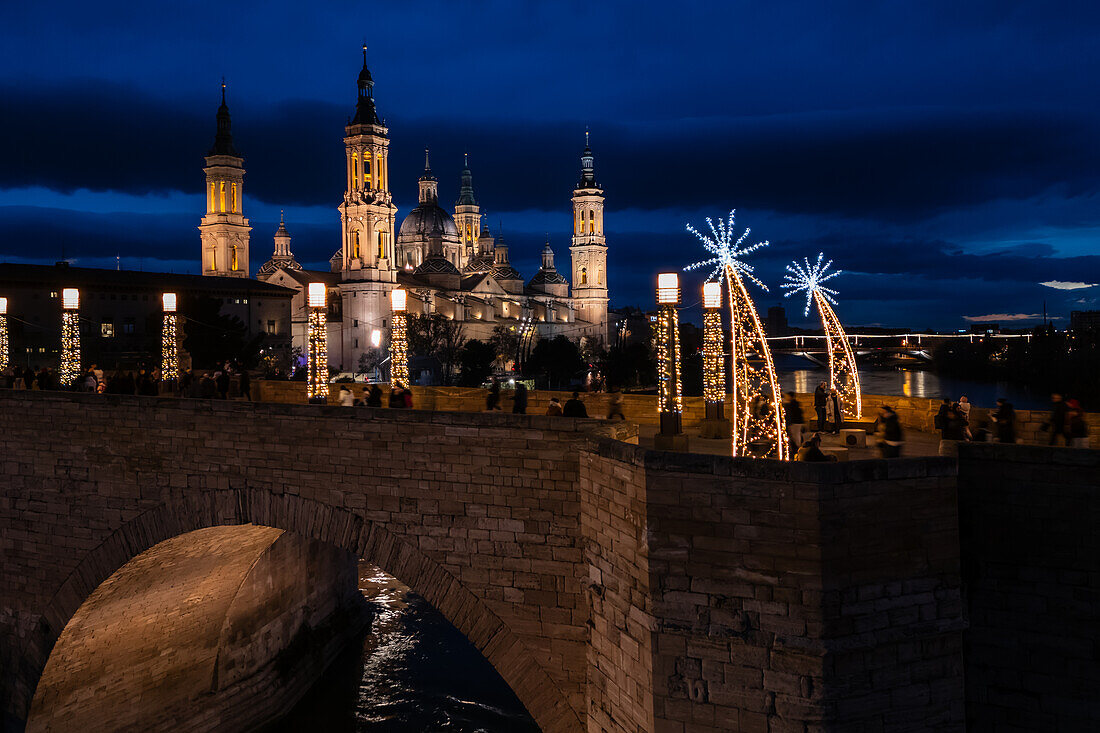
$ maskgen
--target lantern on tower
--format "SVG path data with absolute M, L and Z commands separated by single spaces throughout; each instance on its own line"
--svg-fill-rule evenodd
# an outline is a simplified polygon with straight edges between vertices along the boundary
M 408 387 L 409 383 L 409 378 L 407 352 L 407 317 L 406 313 L 407 299 L 407 291 L 398 288 L 391 291 L 391 306 L 392 314 L 390 347 L 391 365 L 391 386 Z
M 178 381 L 179 377 L 177 306 L 177 293 L 162 293 L 163 312 L 162 335 L 162 350 L 161 369 L 162 379 L 169 381 Z
M 325 283 L 309 283 L 307 291 L 308 318 L 307 393 L 307 401 L 324 403 L 327 399 L 328 393 L 327 326 L 326 312 L 327 290 Z
M 75 288 L 64 288 L 62 292 L 62 336 L 60 370 L 60 379 L 62 384 L 70 387 L 81 374 L 81 345 L 79 325 L 79 305 L 80 297 L 79 290 Z

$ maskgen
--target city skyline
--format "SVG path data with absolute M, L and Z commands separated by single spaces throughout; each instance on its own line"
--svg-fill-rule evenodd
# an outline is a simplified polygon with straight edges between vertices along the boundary
M 0 168 L 0 259 L 48 264 L 64 256 L 83 266 L 113 267 L 117 254 L 128 268 L 198 272 L 197 220 L 202 211 L 201 157 L 212 139 L 222 76 L 226 77 L 236 139 L 248 169 L 244 210 L 252 222 L 252 272 L 266 257 L 283 208 L 296 257 L 321 269 L 339 243 L 343 124 L 353 111 L 360 47 L 365 38 L 380 112 L 392 131 L 391 183 L 400 222 L 414 207 L 424 147 L 430 147 L 443 202 L 456 198 L 463 153 L 467 152 L 487 224 L 502 227 L 519 270 L 534 272 L 546 231 L 559 258 L 568 251 L 570 214 L 560 192 L 573 183 L 586 127 L 591 133 L 598 175 L 606 190 L 611 305 L 651 307 L 654 275 L 698 259 L 694 240 L 683 228 L 736 207 L 739 222 L 772 244 L 752 260 L 771 293 L 753 292 L 761 311 L 783 301 L 779 288 L 785 262 L 823 252 L 846 272 L 836 282 L 849 324 L 963 328 L 971 318 L 1024 326 L 1039 320 L 1043 305 L 1063 325 L 1071 310 L 1096 308 L 1100 267 L 1096 246 L 1099 148 L 1091 132 L 1100 113 L 1089 87 L 1100 61 L 1089 40 L 1097 25 L 1096 10 L 1069 8 L 1057 15 L 1030 3 L 962 9 L 937 4 L 917 11 L 839 7 L 815 24 L 810 7 L 765 10 L 737 4 L 718 13 L 689 3 L 671 18 L 647 5 L 621 19 L 622 5 L 431 7 L 428 12 L 374 9 L 352 17 L 323 9 L 297 25 L 289 7 L 231 12 L 220 34 L 216 13 L 174 11 L 168 21 L 61 4 L 70 10 L 50 18 L 28 6 L 0 11 L 14 33 L 4 51 L 0 88 L 19 114 L 0 123 L 15 152 Z M 812 324 L 790 307 L 792 325 Z

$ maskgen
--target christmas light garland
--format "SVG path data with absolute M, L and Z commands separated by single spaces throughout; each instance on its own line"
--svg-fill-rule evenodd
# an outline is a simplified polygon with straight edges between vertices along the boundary
M 703 338 L 703 369 L 704 379 L 703 390 L 704 402 L 712 404 L 720 404 L 724 402 L 725 396 L 724 361 L 724 350 L 721 311 L 716 308 L 705 308 L 703 316 L 704 333 Z
M 327 325 L 326 311 L 327 291 L 325 283 L 310 283 L 307 292 L 307 305 L 309 309 L 308 329 L 307 374 L 307 397 L 308 401 L 327 400 L 328 392 Z
M 731 409 L 731 452 L 733 456 L 771 457 L 780 460 L 790 460 L 789 447 L 786 439 L 785 418 L 778 381 L 769 347 L 754 304 L 744 284 L 743 277 L 747 277 L 766 291 L 767 287 L 753 274 L 753 267 L 741 260 L 744 255 L 768 245 L 767 241 L 743 246 L 752 230 L 748 229 L 738 238 L 734 239 L 735 211 L 730 211 L 728 222 L 719 220 L 717 226 L 708 218 L 709 234 L 705 234 L 688 225 L 687 230 L 699 239 L 712 258 L 690 265 L 685 271 L 711 265 L 716 267 L 707 280 L 718 276 L 726 285 L 731 316 L 731 369 L 733 373 Z
M 9 363 L 8 350 L 8 336 L 7 311 L 7 297 L 0 297 L 0 370 L 6 369 Z
M 824 255 L 820 252 L 814 265 L 805 258 L 802 263 L 795 261 L 788 265 L 784 283 L 781 287 L 788 290 L 784 297 L 790 297 L 800 292 L 806 292 L 804 315 L 809 315 L 811 301 L 817 306 L 826 340 L 826 347 L 829 356 L 830 388 L 837 389 L 843 414 L 847 417 L 857 419 L 862 416 L 862 400 L 857 365 L 853 349 L 838 317 L 829 303 L 836 304 L 837 291 L 824 286 L 823 283 L 841 274 L 842 270 L 828 271 L 832 264 L 832 260 L 823 263 Z
M 663 305 L 658 316 L 657 354 L 658 370 L 658 411 L 662 413 L 672 413 L 678 415 L 682 413 L 682 392 L 680 363 L 680 349 L 678 333 L 678 313 L 675 305 Z
M 178 342 L 176 304 L 176 293 L 164 293 L 162 296 L 163 308 L 161 376 L 164 381 L 177 381 L 179 377 Z
M 60 364 L 60 380 L 62 385 L 71 386 L 81 373 L 81 346 L 79 324 L 79 290 L 69 288 L 62 291 L 62 346 Z
M 407 348 L 407 316 L 405 312 L 394 312 L 392 318 L 390 350 L 391 362 L 391 385 L 405 387 L 409 386 L 409 378 Z

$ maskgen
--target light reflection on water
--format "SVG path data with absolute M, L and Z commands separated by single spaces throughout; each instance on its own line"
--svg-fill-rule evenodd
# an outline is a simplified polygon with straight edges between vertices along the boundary
M 859 371 L 862 393 L 872 395 L 894 395 L 938 399 L 946 396 L 956 400 L 962 395 L 967 395 L 970 402 L 980 407 L 995 407 L 997 398 L 1004 397 L 1011 401 L 1017 409 L 1047 409 L 1049 405 L 1048 395 L 1035 393 L 1017 385 L 969 380 L 940 376 L 929 370 L 884 368 Z M 812 393 L 820 381 L 828 381 L 828 370 L 821 368 L 804 368 L 805 361 L 780 358 L 775 361 L 778 375 L 783 390 L 804 393 Z
M 372 609 L 373 619 L 361 644 L 348 650 L 330 669 L 300 704 L 274 731 L 285 733 L 302 730 L 365 733 L 452 731 L 456 733 L 480 733 L 484 731 L 516 731 L 520 733 L 538 733 L 538 728 L 509 687 L 469 641 L 424 600 L 399 581 L 369 563 L 360 563 L 360 588 Z M 350 694 L 332 693 L 344 689 Z

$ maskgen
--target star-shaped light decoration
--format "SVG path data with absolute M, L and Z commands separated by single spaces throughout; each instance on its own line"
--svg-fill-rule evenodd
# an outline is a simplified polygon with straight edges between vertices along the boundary
M 801 291 L 805 291 L 806 297 L 806 303 L 804 311 L 805 316 L 809 315 L 812 301 L 815 293 L 819 293 L 826 301 L 836 305 L 837 301 L 832 297 L 838 295 L 837 291 L 823 286 L 823 283 L 841 274 L 843 270 L 828 271 L 833 261 L 829 260 L 823 264 L 823 253 L 819 253 L 816 262 L 812 266 L 806 257 L 802 263 L 794 261 L 786 266 L 787 273 L 784 284 L 780 287 L 788 291 L 783 297 L 790 297 Z
M 701 233 L 688 223 L 687 231 L 695 235 L 703 244 L 704 248 L 714 256 L 709 259 L 695 263 L 684 268 L 687 271 L 711 265 L 716 267 L 705 280 L 710 281 L 718 275 L 724 274 L 727 266 L 750 279 L 767 292 L 768 287 L 753 274 L 754 268 L 741 259 L 745 255 L 768 245 L 768 241 L 760 242 L 751 245 L 743 246 L 751 231 L 748 227 L 741 236 L 734 241 L 735 210 L 731 210 L 728 216 L 728 222 L 719 220 L 716 227 L 710 216 L 706 220 L 712 234 Z

